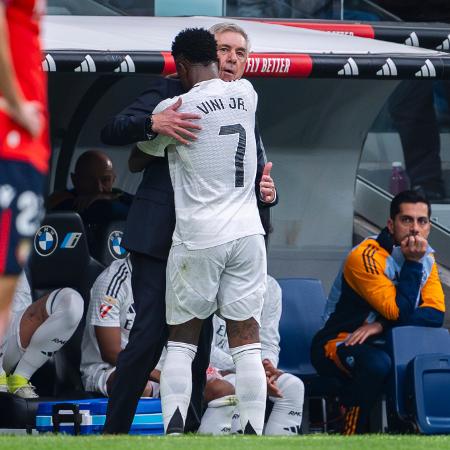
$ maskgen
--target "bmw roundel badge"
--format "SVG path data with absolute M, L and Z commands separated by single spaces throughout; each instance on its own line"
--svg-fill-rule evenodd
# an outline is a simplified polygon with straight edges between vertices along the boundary
M 54 252 L 57 247 L 58 243 L 58 235 L 55 229 L 49 225 L 45 225 L 40 227 L 35 236 L 34 241 L 34 247 L 37 253 L 41 256 L 45 257 L 50 255 Z
M 122 259 L 126 257 L 127 256 L 127 252 L 121 245 L 122 238 L 123 236 L 123 232 L 121 231 L 112 231 L 109 236 L 108 239 L 108 248 L 113 258 L 118 259 Z

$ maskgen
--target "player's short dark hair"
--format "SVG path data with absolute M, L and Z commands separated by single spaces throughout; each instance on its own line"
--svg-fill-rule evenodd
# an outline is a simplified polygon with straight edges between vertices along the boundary
M 428 199 L 418 192 L 413 190 L 407 190 L 401 192 L 395 196 L 391 202 L 390 209 L 390 217 L 393 221 L 396 216 L 400 211 L 401 204 L 406 203 L 412 203 L 414 204 L 419 203 L 423 203 L 427 205 L 428 209 L 428 219 L 431 215 L 431 205 Z
M 217 61 L 217 44 L 215 38 L 208 30 L 201 28 L 186 28 L 179 33 L 175 38 L 172 44 L 172 55 L 175 60 L 181 57 L 183 57 L 191 63 L 198 63 L 206 65 Z

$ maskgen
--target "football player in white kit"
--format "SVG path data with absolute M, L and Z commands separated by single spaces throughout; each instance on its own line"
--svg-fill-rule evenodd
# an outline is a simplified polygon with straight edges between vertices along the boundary
M 97 392 L 109 397 L 109 395 L 113 380 L 117 358 L 121 350 L 127 345 L 129 334 L 134 322 L 135 314 L 131 283 L 131 274 L 132 268 L 130 260 L 128 256 L 124 259 L 115 260 L 98 276 L 91 290 L 91 296 L 86 319 L 86 325 L 82 341 L 81 371 L 83 384 L 86 391 Z M 159 397 L 159 369 L 155 369 L 149 376 L 149 379 L 142 394 L 145 397 Z
M 172 53 L 181 82 L 188 92 L 182 96 L 181 112 L 195 112 L 201 115 L 202 130 L 197 133 L 197 139 L 189 145 L 178 144 L 172 138 L 157 136 L 154 140 L 138 143 L 138 148 L 146 153 L 162 157 L 167 150 L 171 177 L 175 195 L 176 225 L 167 267 L 166 316 L 170 329 L 166 360 L 161 373 L 161 393 L 165 433 L 182 433 L 192 388 L 190 366 L 197 350 L 197 343 L 202 321 L 217 310 L 226 321 L 230 350 L 236 369 L 236 393 L 240 406 L 243 433 L 262 434 L 266 395 L 266 378 L 261 359 L 261 346 L 259 342 L 259 327 L 266 276 L 266 255 L 263 236 L 264 232 L 257 209 L 254 182 L 256 171 L 256 147 L 254 133 L 257 95 L 249 81 L 222 82 L 218 77 L 217 52 L 215 38 L 205 29 L 187 29 L 178 34 L 172 45 Z M 162 101 L 154 111 L 161 111 L 176 99 Z
M 66 343 L 76 330 L 83 314 L 84 304 L 82 297 L 78 292 L 70 288 L 57 289 L 33 302 L 29 283 L 23 271 L 18 282 L 13 300 L 11 320 L 4 339 L 0 347 L 0 391 L 8 392 L 23 398 L 37 398 L 38 396 L 34 388 L 29 381 L 32 375 L 56 352 Z
M 268 396 L 273 405 L 272 409 L 264 428 L 264 435 L 288 435 L 299 434 L 301 426 L 304 396 L 304 386 L 302 381 L 295 376 L 277 369 L 280 347 L 279 323 L 282 310 L 282 295 L 281 288 L 275 279 L 268 275 L 261 320 L 260 336 L 262 351 L 262 360 L 266 372 L 268 387 Z M 208 402 L 208 407 L 203 416 L 199 432 L 209 434 L 225 434 L 239 431 L 235 420 L 240 408 L 234 402 L 235 370 L 234 363 L 230 354 L 227 339 L 225 322 L 215 315 L 214 320 L 214 334 L 210 368 L 208 370 L 208 381 L 205 391 L 205 398 Z

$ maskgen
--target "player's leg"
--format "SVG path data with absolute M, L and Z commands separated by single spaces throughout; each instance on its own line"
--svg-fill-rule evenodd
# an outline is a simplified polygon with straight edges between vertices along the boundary
M 43 203 L 40 193 L 42 188 L 43 176 L 30 165 L 22 162 L 0 160 L 0 167 L 0 340 L 1 342 L 8 327 L 11 303 L 13 298 L 19 275 L 23 266 L 26 262 L 31 248 L 31 240 L 39 224 L 41 217 L 41 207 Z M 4 143 L 0 137 L 0 146 Z
M 191 366 L 197 351 L 197 344 L 199 336 L 201 330 L 202 320 L 195 318 L 183 324 L 171 326 L 167 346 L 167 355 L 161 373 L 161 397 L 164 426 L 166 434 L 183 433 L 188 409 L 192 391 L 192 373 Z
M 269 397 L 273 403 L 273 407 L 266 424 L 264 431 L 264 435 L 286 435 L 299 434 L 302 421 L 302 417 L 304 397 L 304 387 L 303 383 L 299 378 L 287 373 L 283 373 L 276 381 L 278 387 L 282 393 L 283 397 Z
M 187 410 L 192 390 L 192 363 L 197 351 L 197 345 L 203 320 L 210 316 L 217 308 L 216 299 L 220 277 L 226 255 L 226 248 L 221 246 L 200 250 L 189 250 L 185 245 L 178 245 L 171 248 L 168 260 L 166 282 L 166 319 L 170 327 L 170 332 L 167 347 L 167 355 L 161 373 L 161 396 L 164 424 L 166 433 L 180 433 L 184 431 Z
M 61 348 L 74 333 L 82 317 L 84 305 L 83 300 L 79 293 L 70 288 L 64 288 L 52 292 L 33 303 L 25 310 L 20 320 L 17 339 L 10 339 L 5 352 L 4 361 L 4 366 L 8 375 L 8 390 L 12 393 L 24 397 L 33 397 L 33 389 L 29 382 L 32 375 L 57 351 Z
M 261 359 L 261 345 L 259 341 L 259 323 L 253 318 L 241 321 L 237 321 L 226 319 L 230 351 L 236 367 L 236 395 L 238 400 L 242 430 L 246 434 L 262 434 L 263 429 L 267 390 L 265 371 L 264 370 Z
M 10 318 L 10 308 L 14 294 L 18 279 L 18 275 L 0 275 L 0 341 L 6 333 Z M 0 239 L 3 243 L 3 235 L 0 229 Z
M 226 322 L 230 352 L 236 367 L 236 394 L 239 403 L 240 417 L 243 432 L 250 434 L 262 434 L 264 422 L 267 388 L 266 377 L 261 358 L 261 346 L 259 338 L 259 327 L 266 281 L 266 252 L 262 235 L 253 235 L 234 241 L 230 253 L 230 257 L 222 275 L 218 298 L 220 313 Z
M 231 426 L 232 416 L 237 403 L 237 399 L 235 395 L 234 385 L 226 381 L 217 371 L 208 375 L 208 381 L 206 385 L 204 398 L 208 406 L 203 415 L 199 429 L 199 433 L 216 435 L 227 434 L 231 433 Z

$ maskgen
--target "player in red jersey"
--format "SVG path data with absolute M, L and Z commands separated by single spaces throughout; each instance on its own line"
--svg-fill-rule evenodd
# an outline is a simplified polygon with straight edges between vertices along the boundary
M 41 0 L 0 0 L 0 340 L 2 339 L 8 319 L 10 305 L 20 271 L 28 255 L 32 238 L 39 223 L 41 213 L 43 181 L 48 169 L 48 162 L 50 151 L 48 136 L 46 77 L 41 65 L 42 58 L 39 37 L 39 20 L 46 4 Z

